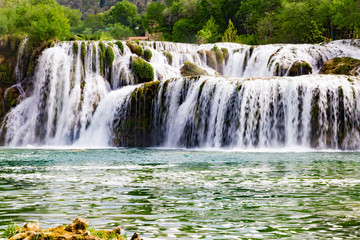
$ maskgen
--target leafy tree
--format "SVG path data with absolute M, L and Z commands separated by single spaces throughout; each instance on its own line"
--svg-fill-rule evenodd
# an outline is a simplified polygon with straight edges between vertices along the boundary
M 217 25 L 214 18 L 212 16 L 206 23 L 200 31 L 199 30 L 196 36 L 198 40 L 199 43 L 210 43 L 215 42 L 220 38 L 218 30 L 219 29 L 219 25 Z
M 223 38 L 222 36 L 222 41 L 225 42 L 236 42 L 237 36 L 237 30 L 234 25 L 232 21 L 231 20 L 230 18 L 229 20 L 228 27 L 224 33 Z
M 150 4 L 147 9 L 144 20 L 144 26 L 145 28 L 149 28 L 150 26 L 150 30 L 154 25 L 159 25 L 163 23 L 164 19 L 164 15 L 163 13 L 165 9 L 165 6 L 159 2 L 155 2 Z
M 110 9 L 109 16 L 109 23 L 122 23 L 120 24 L 127 26 L 131 26 L 136 20 L 134 19 L 138 18 L 136 5 L 135 5 L 131 3 L 126 0 L 124 0 L 124 1 L 116 3 L 116 5 Z
M 354 32 L 359 31 L 360 31 L 360 1 L 358 0 L 333 0 L 333 2 L 331 6 L 331 11 L 333 15 L 333 23 L 341 29 L 347 29 L 349 33 L 348 36 L 349 38 L 353 37 Z
M 186 42 L 191 43 L 189 42 L 194 42 L 195 40 L 196 29 L 193 23 L 188 19 L 180 19 L 180 20 L 176 22 L 173 28 L 172 34 L 173 36 L 173 41 L 178 42 Z

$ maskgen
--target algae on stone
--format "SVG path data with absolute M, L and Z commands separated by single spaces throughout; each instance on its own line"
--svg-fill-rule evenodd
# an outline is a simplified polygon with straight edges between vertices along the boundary
M 145 49 L 144 54 L 144 59 L 149 62 L 150 61 L 152 57 L 152 53 L 150 49 Z
M 124 53 L 124 46 L 122 42 L 121 41 L 117 41 L 115 44 L 117 45 L 120 50 L 121 53 Z
M 287 75 L 290 76 L 297 76 L 311 74 L 312 72 L 312 68 L 310 64 L 304 61 L 300 60 L 293 63 L 289 70 Z

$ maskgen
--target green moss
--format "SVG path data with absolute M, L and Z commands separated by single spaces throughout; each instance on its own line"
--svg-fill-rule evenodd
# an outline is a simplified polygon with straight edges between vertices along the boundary
M 214 46 L 213 48 L 213 52 L 214 51 L 216 56 L 217 64 L 222 64 L 224 61 L 224 56 L 222 50 L 220 49 L 216 46 Z
M 308 63 L 304 61 L 296 61 L 291 67 L 288 72 L 288 76 L 298 76 L 302 75 L 311 74 L 312 72 L 312 68 L 309 63 Z
M 254 48 L 254 46 L 251 46 L 249 52 L 249 58 L 252 56 Z
M 107 44 L 113 48 L 114 46 L 112 42 L 110 42 Z
M 81 47 L 81 59 L 84 65 L 85 62 L 86 50 L 86 43 L 84 42 L 82 42 Z
M 120 50 L 121 53 L 124 53 L 124 46 L 122 42 L 121 41 L 117 41 L 116 44 Z
M 225 62 L 227 62 L 229 58 L 229 53 L 227 48 L 221 48 L 221 49 L 223 53 L 224 59 L 225 57 Z
M 111 46 L 108 46 L 106 52 L 107 60 L 110 67 L 111 67 L 114 60 L 115 56 L 114 52 Z
M 205 53 L 206 53 L 206 61 L 207 65 L 215 70 L 217 70 L 217 66 L 216 55 L 214 51 L 207 50 Z
M 168 51 L 164 53 L 166 54 L 165 55 L 168 61 L 169 65 L 172 65 L 173 59 L 173 58 L 172 54 Z
M 186 61 L 182 67 L 181 67 L 180 71 L 182 76 L 193 76 L 202 75 L 206 75 L 206 72 L 195 64 L 188 61 L 187 62 Z
M 133 57 L 132 60 L 132 65 L 131 63 L 132 70 L 138 80 L 138 83 L 140 83 L 152 81 L 154 80 L 154 71 L 152 66 L 148 63 L 142 59 L 138 57 Z
M 100 69 L 101 74 L 104 75 L 105 71 L 105 61 L 106 49 L 105 45 L 101 40 L 99 44 L 100 51 L 99 55 Z
M 152 53 L 150 49 L 145 49 L 144 53 L 144 57 L 146 61 L 150 61 L 152 57 Z
M 357 75 L 357 71 L 356 71 L 360 66 L 360 60 L 348 57 L 340 58 L 337 57 L 329 60 L 325 62 L 320 71 L 321 74 L 334 74 L 353 75 Z
M 239 84 L 237 87 L 237 91 L 239 92 L 242 88 L 242 84 Z
M 132 53 L 133 53 L 139 56 L 139 57 L 142 56 L 143 52 L 143 48 L 140 46 L 136 44 L 134 44 L 128 41 L 126 44 L 128 46 Z

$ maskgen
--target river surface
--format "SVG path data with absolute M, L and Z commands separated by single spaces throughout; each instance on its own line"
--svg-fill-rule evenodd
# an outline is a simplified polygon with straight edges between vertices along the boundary
M 145 239 L 343 239 L 360 239 L 360 152 L 243 152 L 171 150 L 153 149 L 96 149 L 82 150 L 60 149 L 0 149 L 0 230 L 11 222 L 21 225 L 29 221 L 39 221 L 42 227 L 53 227 L 60 224 L 67 224 L 78 216 L 85 217 L 94 228 L 112 228 L 119 225 L 130 237 L 133 232 L 138 232 Z

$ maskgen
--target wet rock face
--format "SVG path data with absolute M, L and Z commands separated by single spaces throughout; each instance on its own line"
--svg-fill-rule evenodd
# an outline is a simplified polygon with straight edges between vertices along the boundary
M 358 76 L 360 73 L 360 60 L 349 57 L 339 58 L 338 57 L 329 60 L 325 62 L 320 71 L 320 74 L 336 74 L 349 75 Z

